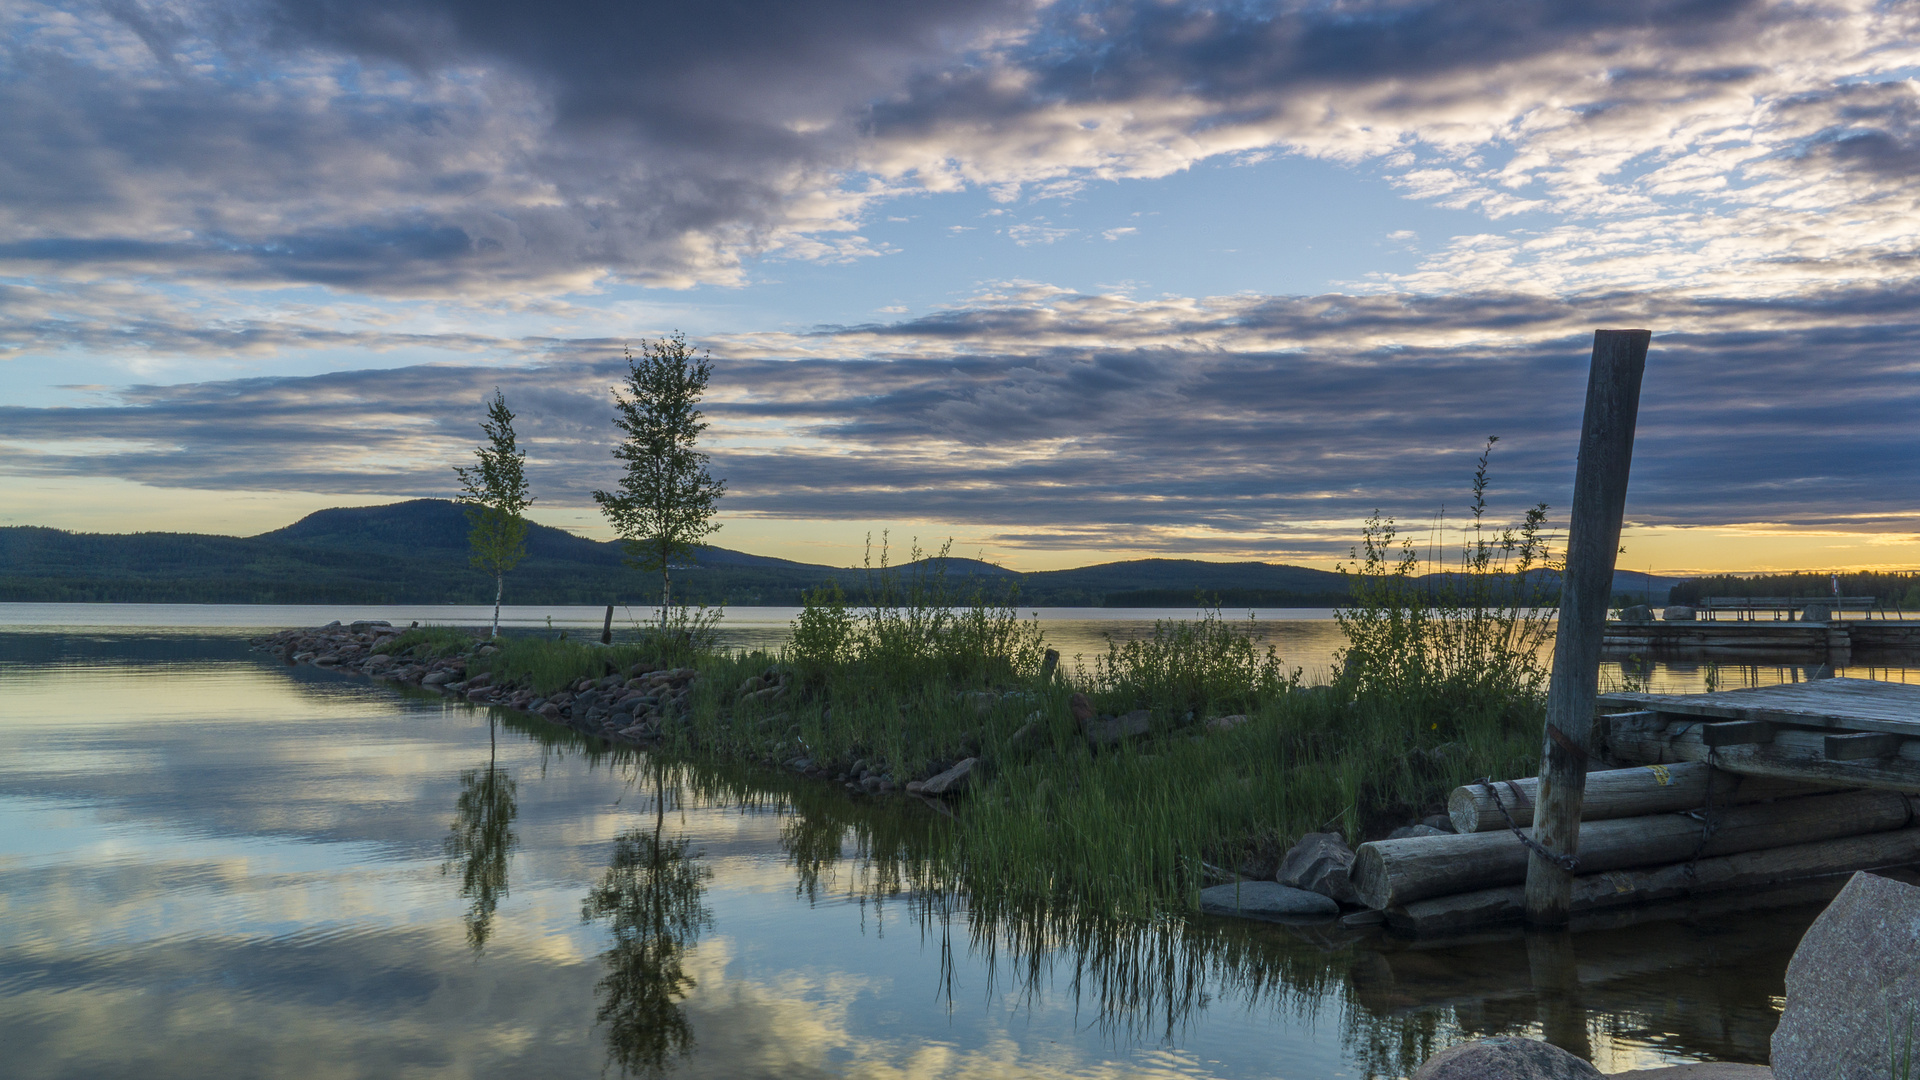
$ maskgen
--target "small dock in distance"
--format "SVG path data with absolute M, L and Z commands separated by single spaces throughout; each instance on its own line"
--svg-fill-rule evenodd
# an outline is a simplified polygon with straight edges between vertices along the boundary
M 1610 656 L 1634 655 L 1642 658 L 1724 660 L 1747 663 L 1805 663 L 1841 666 L 1851 663 L 1855 654 L 1883 654 L 1889 657 L 1920 656 L 1920 619 L 1863 618 L 1819 620 L 1749 619 L 1640 622 L 1608 622 L 1602 640 L 1603 651 Z

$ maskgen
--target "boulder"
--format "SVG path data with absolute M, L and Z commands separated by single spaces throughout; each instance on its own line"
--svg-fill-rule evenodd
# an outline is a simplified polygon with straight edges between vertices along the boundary
M 1077 725 L 1084 731 L 1087 725 L 1095 719 L 1095 713 L 1085 695 L 1081 693 L 1074 693 L 1069 700 L 1069 706 L 1070 712 Z
M 1603 1075 L 1594 1066 L 1578 1057 L 1549 1043 L 1517 1037 L 1496 1036 L 1454 1046 L 1435 1055 L 1412 1074 L 1411 1080 L 1603 1080 Z
M 1456 830 L 1449 815 L 1444 814 L 1435 814 L 1424 818 L 1421 823 L 1442 833 L 1455 834 Z
M 1214 886 L 1200 891 L 1201 909 L 1204 913 L 1270 921 L 1333 917 L 1339 914 L 1339 904 L 1326 896 L 1268 881 L 1244 881 L 1239 883 Z
M 917 793 L 929 796 L 942 796 L 952 794 L 957 794 L 967 786 L 970 777 L 978 762 L 978 758 L 970 757 L 957 763 L 950 768 L 922 782 L 919 787 Z
M 1771 1041 L 1773 1071 L 1782 1080 L 1877 1080 L 1900 1075 L 1888 1062 L 1890 1035 L 1905 1045 L 1909 1029 L 1920 1045 L 1920 887 L 1862 872 L 1856 873 L 1805 933 L 1787 968 L 1785 1008 Z
M 1124 716 L 1116 718 L 1099 718 L 1083 723 L 1083 730 L 1090 743 L 1096 747 L 1113 745 L 1125 738 L 1146 735 L 1151 731 L 1151 714 L 1149 710 L 1142 709 L 1130 712 Z
M 1697 612 L 1693 607 L 1685 605 L 1669 605 L 1663 609 L 1662 617 L 1664 621 L 1681 622 L 1697 621 Z
M 1359 903 L 1350 879 L 1350 873 L 1355 857 L 1338 832 L 1307 833 L 1283 858 L 1274 879 L 1281 885 L 1313 892 L 1343 904 L 1355 905 Z
M 1386 839 L 1395 840 L 1418 837 L 1449 835 L 1452 830 L 1443 830 L 1427 824 L 1416 824 L 1401 827 L 1390 832 Z

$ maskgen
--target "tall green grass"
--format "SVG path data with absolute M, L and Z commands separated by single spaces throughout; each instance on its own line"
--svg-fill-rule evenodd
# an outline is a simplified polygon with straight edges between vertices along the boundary
M 613 646 L 535 638 L 512 639 L 469 665 L 545 693 L 643 661 L 696 667 L 700 674 L 688 716 L 665 728 L 663 750 L 687 760 L 792 764 L 840 780 L 870 774 L 902 786 L 970 756 L 979 760 L 972 787 L 921 867 L 921 888 L 962 893 L 979 909 L 1018 912 L 1033 904 L 1068 906 L 1082 917 L 1151 919 L 1186 908 L 1222 867 L 1269 873 L 1279 854 L 1305 832 L 1337 830 L 1355 844 L 1443 809 L 1447 791 L 1478 776 L 1527 776 L 1538 752 L 1551 633 L 1550 556 L 1544 505 L 1504 528 L 1488 523 L 1488 443 L 1474 476 L 1470 516 L 1456 551 L 1424 557 L 1445 574 L 1417 582 L 1423 560 L 1387 517 L 1370 519 L 1348 573 L 1354 601 L 1336 615 L 1346 641 L 1331 685 L 1308 687 L 1256 630 L 1211 611 L 1160 623 L 1143 639 L 1111 642 L 1089 671 L 1049 672 L 1038 621 L 1019 615 L 1016 589 L 948 577 L 950 544 L 929 559 L 915 546 L 906 567 L 891 566 L 886 541 L 869 554 L 863 604 L 852 605 L 837 583 L 809 595 L 784 651 L 729 652 L 700 639 L 697 624 Z M 1091 746 L 1067 708 L 1076 691 L 1106 714 L 1148 710 L 1151 734 L 1104 748 Z

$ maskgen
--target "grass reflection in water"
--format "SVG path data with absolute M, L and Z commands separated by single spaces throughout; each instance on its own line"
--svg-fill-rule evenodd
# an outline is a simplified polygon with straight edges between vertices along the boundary
M 1017 1005 L 1070 1002 L 1085 1024 L 1124 1044 L 1182 1043 L 1202 1021 L 1235 1013 L 1284 1015 L 1333 1032 L 1359 1077 L 1404 1076 L 1432 1053 L 1463 1038 L 1505 1033 L 1544 1037 L 1623 1068 L 1669 1059 L 1764 1061 L 1785 959 L 1817 908 L 1582 933 L 1546 949 L 1516 933 L 1439 943 L 1411 943 L 1332 925 L 1279 926 L 1193 916 L 1119 917 L 1067 902 L 1013 895 L 973 876 L 960 852 L 957 823 L 919 804 L 858 799 L 808 780 L 749 766 L 666 760 L 588 740 L 548 725 L 526 727 L 555 756 L 581 757 L 627 775 L 630 785 L 653 789 L 654 821 L 618 839 L 611 868 L 585 905 L 590 917 L 610 918 L 616 939 L 599 992 L 611 1059 L 629 1072 L 660 1074 L 691 1047 L 681 1002 L 693 987 L 680 959 L 710 922 L 701 900 L 709 874 L 662 816 L 667 803 L 781 815 L 779 837 L 798 895 L 810 903 L 855 903 L 882 920 L 897 913 L 940 949 L 939 989 L 953 1003 L 955 974 L 973 968 L 988 973 L 988 995 Z

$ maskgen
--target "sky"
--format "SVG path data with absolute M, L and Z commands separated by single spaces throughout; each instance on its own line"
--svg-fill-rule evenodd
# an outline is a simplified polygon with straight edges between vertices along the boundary
M 1423 542 L 1462 520 L 1478 456 L 1493 435 L 1489 517 L 1508 522 L 1542 501 L 1564 521 L 1593 329 L 1651 328 L 1621 566 L 1659 571 L 1920 568 L 1920 4 L 1863 2 L 1373 0 L 1255 3 L 852 0 L 508 3 L 501 0 L 6 0 L 0 22 L 0 525 L 257 534 L 324 507 L 452 495 L 496 386 L 516 412 L 540 521 L 608 537 L 589 493 L 617 483 L 610 389 L 623 373 L 622 348 L 680 330 L 713 358 L 704 444 L 726 485 L 717 544 L 844 566 L 882 533 L 1034 570 L 1148 555 L 1335 565 L 1377 512 Z

